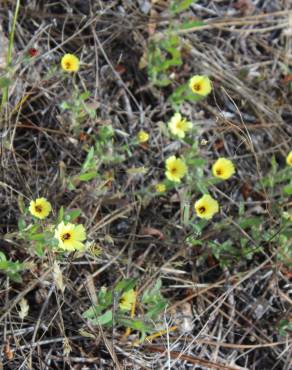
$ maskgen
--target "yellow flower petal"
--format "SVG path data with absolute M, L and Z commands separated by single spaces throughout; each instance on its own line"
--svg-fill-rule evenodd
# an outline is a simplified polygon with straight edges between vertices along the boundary
M 61 222 L 55 231 L 55 233 L 54 237 L 58 240 L 59 244 L 59 248 L 69 251 L 80 250 L 84 249 L 84 244 L 81 242 L 86 239 L 86 233 L 84 228 L 83 225 L 75 225 L 71 223 L 69 223 L 65 225 L 64 222 Z
M 182 159 L 171 156 L 166 161 L 166 170 L 165 174 L 167 178 L 171 181 L 178 182 L 180 182 L 187 172 L 187 167 L 185 163 Z
M 235 172 L 235 168 L 233 163 L 231 160 L 224 158 L 220 158 L 213 164 L 212 168 L 212 172 L 215 177 L 225 180 L 229 179 Z
M 75 55 L 71 54 L 66 54 L 62 57 L 61 62 L 61 66 L 64 71 L 71 72 L 77 72 L 79 69 L 79 60 Z
M 142 130 L 142 131 L 139 132 L 137 136 L 139 143 L 143 143 L 148 141 L 149 139 L 149 134 L 146 132 Z
M 155 186 L 155 189 L 157 193 L 162 193 L 166 191 L 166 187 L 165 184 L 161 183 L 157 183 Z
M 80 224 L 80 225 L 75 226 L 74 230 L 73 231 L 73 235 L 74 239 L 79 240 L 77 241 L 82 241 L 86 239 L 86 234 L 84 226 Z
M 29 208 L 29 212 L 34 216 L 37 218 L 42 219 L 46 218 L 49 214 L 50 213 L 52 208 L 50 203 L 44 198 L 37 198 L 36 200 L 32 200 L 30 203 Z
M 212 89 L 211 82 L 208 76 L 202 75 L 195 75 L 190 79 L 189 86 L 192 91 L 196 94 L 199 95 L 204 96 L 208 95 L 211 91 Z
M 288 166 L 292 166 L 292 151 L 290 151 L 286 158 L 286 162 Z
M 214 214 L 216 214 L 219 210 L 219 206 L 218 202 L 209 195 L 205 194 L 195 203 L 194 208 L 197 215 L 199 217 L 203 219 L 207 219 L 208 220 L 212 218 Z
M 192 127 L 192 123 L 187 121 L 186 118 L 183 118 L 180 113 L 175 113 L 171 119 L 168 123 L 168 126 L 172 134 L 179 137 L 183 139 L 185 137 L 185 133 L 191 129 Z
M 125 292 L 122 296 L 120 300 L 119 306 L 122 310 L 129 311 L 131 310 L 132 306 L 135 302 L 136 298 L 136 292 L 133 290 L 135 289 L 130 289 L 130 290 Z

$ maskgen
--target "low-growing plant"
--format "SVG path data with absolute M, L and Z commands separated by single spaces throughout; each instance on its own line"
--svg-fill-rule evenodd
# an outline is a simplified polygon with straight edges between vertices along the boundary
M 187 9 L 188 9 L 191 4 L 197 2 L 194 0 L 182 0 L 184 1 L 175 0 L 170 2 L 169 6 L 170 18 L 167 29 L 161 33 L 155 33 L 153 37 L 149 41 L 147 55 L 147 63 L 148 75 L 151 81 L 154 85 L 162 87 L 167 86 L 173 83 L 173 81 L 171 77 L 172 69 L 180 66 L 183 64 L 182 55 L 183 43 L 178 33 L 178 30 L 183 30 L 203 25 L 203 21 L 193 20 L 178 20 L 178 15 Z
M 95 138 L 95 145 L 90 147 L 88 151 L 85 159 L 80 169 L 80 172 L 74 176 L 68 177 L 64 174 L 64 179 L 67 184 L 69 190 L 74 190 L 80 182 L 87 182 L 99 177 L 102 180 L 102 173 L 99 172 L 100 167 L 104 165 L 105 166 L 118 164 L 124 162 L 127 156 L 132 156 L 129 148 L 127 145 L 121 146 L 116 145 L 114 139 L 114 131 L 111 125 L 104 125 L 99 128 L 98 134 Z
M 188 101 L 192 102 L 201 100 L 207 93 L 201 94 L 199 88 L 196 95 L 188 82 L 177 86 L 175 79 L 175 74 L 183 64 L 183 53 L 188 54 L 188 46 L 179 35 L 179 30 L 186 30 L 204 25 L 204 22 L 198 20 L 178 18 L 181 13 L 190 7 L 196 1 L 192 0 L 187 0 L 179 1 L 175 0 L 170 2 L 168 10 L 170 15 L 168 26 L 163 32 L 156 32 L 149 40 L 147 54 L 147 65 L 148 75 L 153 85 L 159 87 L 174 86 L 174 90 L 169 97 L 169 101 L 176 110 L 184 101 Z M 205 76 L 195 76 L 192 78 L 200 77 L 201 79 Z
M 284 320 L 281 320 L 278 327 L 279 329 L 279 334 L 284 337 L 291 334 L 292 332 L 292 322 L 287 319 L 282 319 Z
M 0 272 L 5 274 L 12 280 L 16 282 L 21 282 L 22 280 L 21 275 L 20 273 L 25 270 L 28 269 L 28 264 L 17 261 L 13 261 L 7 260 L 7 258 L 4 252 L 0 251 Z
M 81 210 L 77 209 L 66 211 L 61 207 L 57 216 L 52 220 L 50 216 L 52 209 L 50 203 L 44 198 L 37 198 L 36 200 L 32 200 L 30 203 L 29 209 L 23 209 L 23 213 L 18 222 L 18 229 L 17 238 L 24 240 L 28 243 L 30 253 L 31 253 L 39 257 L 42 257 L 49 251 L 61 254 L 65 251 L 72 251 L 85 249 L 84 248 L 83 240 L 84 242 L 86 235 L 83 225 L 75 225 L 73 222 L 81 215 Z
M 109 328 L 114 325 L 117 330 L 119 328 L 124 329 L 129 328 L 140 333 L 140 343 L 145 339 L 146 335 L 157 331 L 157 325 L 163 325 L 163 320 L 161 316 L 167 305 L 167 300 L 161 294 L 161 282 L 159 279 L 154 286 L 146 290 L 140 298 L 135 291 L 136 281 L 132 279 L 124 279 L 111 288 L 102 287 L 97 294 L 97 303 L 93 305 L 83 313 L 84 318 L 88 319 L 92 325 L 101 325 Z
M 85 91 L 80 94 L 76 86 L 70 99 L 71 100 L 63 101 L 60 105 L 60 107 L 63 112 L 67 112 L 69 115 L 71 123 L 69 128 L 76 133 L 80 133 L 80 127 L 88 118 L 93 120 L 96 116 L 96 109 L 91 107 L 91 106 L 87 101 L 90 96 L 90 91 Z

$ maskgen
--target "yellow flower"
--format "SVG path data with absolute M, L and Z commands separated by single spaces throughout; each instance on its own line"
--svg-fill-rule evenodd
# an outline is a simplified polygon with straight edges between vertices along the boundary
M 122 310 L 129 311 L 133 308 L 132 307 L 136 300 L 136 294 L 134 290 L 135 289 L 129 289 L 131 290 L 124 292 L 120 300 L 119 306 Z
M 219 211 L 219 206 L 218 202 L 209 195 L 205 194 L 195 203 L 194 208 L 196 213 L 199 218 L 210 220 L 213 216 L 213 215 Z
M 178 136 L 179 138 L 183 138 L 185 137 L 185 133 L 191 129 L 192 127 L 192 123 L 187 121 L 186 118 L 183 118 L 180 113 L 175 113 L 171 119 L 168 124 L 168 126 L 172 134 Z
M 157 183 L 155 186 L 155 189 L 157 193 L 162 193 L 166 191 L 166 187 L 165 184 L 161 183 Z
M 190 89 L 196 94 L 198 95 L 205 96 L 209 94 L 211 92 L 212 88 L 210 80 L 208 76 L 202 75 L 195 75 L 190 79 L 189 84 Z
M 286 158 L 286 161 L 287 165 L 292 166 L 292 151 L 290 151 Z
M 59 248 L 69 251 L 80 250 L 84 248 L 84 244 L 82 243 L 86 238 L 86 233 L 83 225 L 75 225 L 71 223 L 69 223 L 65 225 L 64 222 L 61 222 L 55 231 L 55 237 L 59 242 Z
M 79 69 L 79 60 L 75 55 L 71 54 L 66 54 L 62 57 L 61 62 L 61 66 L 64 71 L 71 72 L 77 72 Z
M 181 180 L 185 175 L 187 171 L 187 167 L 185 163 L 182 159 L 178 158 L 175 157 L 177 156 L 170 156 L 166 161 L 166 170 L 165 174 L 168 179 L 175 182 L 180 182 Z
M 142 130 L 142 131 L 139 132 L 137 136 L 139 143 L 144 143 L 148 141 L 149 139 L 149 134 L 146 132 Z
M 290 211 L 286 212 L 285 210 L 285 213 L 284 211 L 282 215 L 283 217 L 283 218 L 291 222 L 292 222 L 292 212 L 288 212 Z
M 29 207 L 29 211 L 32 215 L 36 217 L 36 218 L 43 219 L 47 217 L 51 211 L 52 208 L 50 203 L 44 198 L 39 198 L 35 200 L 33 200 L 31 201 Z
M 220 158 L 213 164 L 212 168 L 212 172 L 215 177 L 225 180 L 229 179 L 235 172 L 235 168 L 233 163 L 231 160 L 224 158 Z

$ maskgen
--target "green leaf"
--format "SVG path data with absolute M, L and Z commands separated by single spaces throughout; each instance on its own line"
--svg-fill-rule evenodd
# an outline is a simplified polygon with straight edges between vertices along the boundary
M 76 188 L 73 183 L 73 182 L 69 180 L 68 184 L 67 187 L 68 185 L 68 190 L 72 191 L 76 189 Z
M 26 225 L 25 221 L 23 217 L 20 217 L 18 220 L 18 228 L 20 232 L 24 231 L 26 227 Z
M 101 288 L 98 293 L 98 304 L 104 309 L 112 305 L 113 297 L 113 295 L 111 291 L 107 291 L 106 288 Z
M 26 211 L 26 207 L 24 202 L 23 197 L 22 195 L 19 195 L 17 201 L 18 199 L 18 206 L 21 213 L 22 214 L 24 214 Z
M 81 181 L 89 181 L 96 177 L 97 175 L 97 171 L 90 171 L 92 172 L 87 172 L 79 175 L 78 177 L 77 175 L 77 179 L 79 179 Z
M 162 300 L 163 298 L 160 292 L 160 291 L 162 284 L 161 279 L 158 279 L 154 286 L 154 287 L 151 288 L 145 291 L 142 297 L 142 303 L 145 304 L 157 303 L 158 302 Z
M 90 94 L 90 92 L 89 91 L 85 91 L 79 95 L 79 99 L 84 101 L 85 100 L 89 98 Z
M 8 272 L 15 273 L 24 269 L 24 264 L 18 262 L 14 262 L 5 260 L 4 261 L 0 261 L 0 270 L 5 270 L 3 271 Z
M 90 321 L 94 325 L 99 325 L 97 324 L 103 325 L 107 324 L 111 322 L 113 317 L 112 314 L 112 310 L 109 310 L 97 318 Z
M 202 26 L 206 25 L 206 23 L 202 21 L 186 21 L 182 23 L 181 24 L 177 29 L 188 29 Z
M 105 126 L 101 126 L 99 130 L 99 139 L 103 141 L 106 141 L 110 139 L 114 136 L 114 130 L 112 126 L 113 125 L 103 125 Z
M 154 305 L 149 309 L 148 310 L 146 314 L 146 317 L 150 319 L 154 319 L 157 318 L 160 313 L 163 312 L 167 304 L 166 300 L 161 300 L 161 301 Z
M 201 167 L 205 165 L 206 164 L 206 160 L 205 160 L 201 158 L 195 158 L 193 159 L 188 159 L 187 164 L 192 165 L 197 167 Z
M 73 221 L 80 216 L 81 212 L 81 210 L 80 209 L 76 209 L 71 211 L 67 214 L 66 213 L 65 219 L 67 222 L 71 222 Z
M 291 333 L 292 329 L 292 323 L 288 321 L 290 320 L 284 319 L 280 321 L 279 326 L 279 334 L 282 336 L 284 336 L 288 335 L 289 330 Z
M 179 109 L 179 107 L 183 102 L 187 100 L 193 102 L 202 100 L 204 97 L 201 96 L 193 93 L 190 89 L 188 85 L 188 83 L 187 83 L 180 86 L 170 95 L 168 99 L 169 101 L 173 106 L 175 110 Z
M 64 208 L 62 205 L 58 213 L 57 222 L 58 224 L 62 222 L 64 218 Z
M 152 327 L 148 326 L 147 326 L 145 322 L 139 319 L 130 319 L 126 318 L 118 317 L 118 322 L 122 325 L 126 327 L 130 328 L 134 330 L 137 330 L 141 332 L 150 332 L 154 329 Z
M 41 225 L 36 224 L 34 225 L 31 227 L 30 227 L 29 231 L 31 234 L 36 233 L 37 233 L 38 230 L 39 232 L 40 226 Z
M 198 179 L 195 184 L 198 190 L 203 194 L 208 194 L 208 190 L 207 185 L 205 181 L 206 180 L 200 179 Z
M 11 82 L 9 78 L 5 77 L 1 77 L 0 80 L 0 88 L 5 88 L 9 87 L 10 83 Z
M 4 270 L 5 271 L 9 269 L 9 261 L 5 260 L 1 260 L 3 261 L 0 261 L 0 270 Z
M 87 319 L 95 319 L 99 316 L 102 311 L 102 306 L 96 305 L 94 306 L 92 306 L 82 314 L 83 317 Z
M 22 278 L 20 274 L 18 273 L 10 273 L 8 272 L 7 274 L 11 280 L 17 283 L 22 283 Z
M 85 104 L 84 103 L 84 108 L 86 112 L 90 117 L 91 118 L 95 118 L 96 116 L 96 109 L 90 107 L 89 105 Z
M 172 3 L 171 8 L 170 8 L 173 13 L 176 14 L 181 12 L 185 10 L 192 4 L 194 0 L 174 0 Z
M 140 167 L 137 167 L 129 168 L 125 171 L 130 175 L 143 175 L 148 174 L 146 173 L 150 170 L 149 169 L 144 167 L 144 166 Z
M 185 95 L 185 99 L 191 102 L 194 102 L 199 101 L 204 99 L 204 96 L 199 95 L 192 92 L 190 92 Z
M 36 234 L 30 234 L 28 237 L 29 240 L 34 241 L 40 241 L 45 242 L 45 237 L 44 233 L 38 233 Z
M 182 218 L 184 227 L 185 226 L 188 226 L 190 217 L 190 205 L 191 204 L 187 203 L 183 205 L 182 216 L 183 214 Z
M 291 180 L 291 175 L 290 168 L 286 168 L 288 167 L 285 168 L 281 170 L 275 172 L 277 173 L 272 172 L 275 170 L 271 170 L 269 174 L 265 177 L 263 178 L 261 182 L 262 182 L 263 186 L 273 187 L 276 184 Z
M 114 289 L 115 292 L 125 292 L 130 290 L 134 288 L 136 283 L 134 279 L 123 279 L 123 280 L 117 283 Z
M 242 218 L 238 220 L 238 223 L 241 228 L 244 229 L 252 227 L 256 227 L 257 228 L 261 225 L 263 221 L 261 217 L 250 217 L 246 218 Z
M 91 147 L 82 166 L 82 172 L 85 172 L 91 169 L 94 165 L 94 147 Z
M 171 80 L 167 78 L 163 78 L 161 79 L 157 79 L 152 82 L 157 86 L 163 87 L 167 86 L 171 84 Z
M 65 101 L 64 101 L 60 104 L 60 108 L 63 110 L 68 110 L 66 109 L 70 110 L 71 107 L 69 103 Z
M 0 262 L 7 261 L 7 259 L 4 253 L 0 251 Z
M 41 258 L 42 257 L 44 256 L 44 244 L 42 243 L 37 243 L 35 246 L 34 250 L 37 256 Z
M 239 208 L 238 212 L 239 216 L 243 216 L 245 211 L 245 207 L 244 202 L 240 201 L 239 204 Z
M 193 236 L 189 236 L 188 238 L 187 236 L 186 243 L 191 245 L 192 246 L 196 246 L 200 245 L 199 246 L 203 245 L 203 241 L 197 239 Z
M 206 226 L 208 224 L 207 220 L 203 219 L 201 219 L 192 224 L 192 228 L 193 234 L 190 236 L 197 238 L 201 235 L 203 230 Z
M 273 155 L 271 160 L 271 164 L 272 168 L 271 170 L 273 174 L 276 174 L 277 172 L 278 166 L 275 155 Z
M 283 188 L 283 191 L 285 194 L 292 195 L 292 184 L 290 184 L 286 186 Z

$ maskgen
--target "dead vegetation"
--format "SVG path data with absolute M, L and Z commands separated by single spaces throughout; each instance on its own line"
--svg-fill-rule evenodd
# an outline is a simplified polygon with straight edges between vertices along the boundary
M 167 100 L 171 88 L 156 88 L 149 82 L 146 68 L 141 68 L 141 60 L 154 33 L 162 32 L 171 20 L 166 1 L 93 1 L 88 0 L 36 1 L 23 0 L 21 5 L 15 36 L 13 62 L 14 70 L 8 106 L 1 117 L 0 230 L 0 249 L 12 259 L 29 262 L 31 267 L 23 273 L 23 282 L 16 284 L 0 273 L 0 315 L 2 354 L 0 365 L 5 369 L 234 369 L 288 370 L 291 366 L 291 338 L 279 334 L 279 324 L 282 319 L 291 320 L 291 274 L 286 266 L 277 260 L 277 239 L 266 240 L 262 250 L 251 259 L 236 261 L 228 268 L 222 268 L 207 246 L 193 247 L 186 242 L 192 231 L 181 225 L 180 195 L 173 191 L 169 196 L 152 198 L 143 195 L 141 189 L 163 178 L 164 160 L 175 147 L 163 135 L 160 127 L 173 113 Z M 185 16 L 204 20 L 207 24 L 180 32 L 184 45 L 183 68 L 173 68 L 173 79 L 177 84 L 185 82 L 191 74 L 202 73 L 211 77 L 215 89 L 208 99 L 196 104 L 185 104 L 183 109 L 197 125 L 197 136 L 203 157 L 210 160 L 225 155 L 235 160 L 238 168 L 236 179 L 211 188 L 223 204 L 223 216 L 228 217 L 238 214 L 239 202 L 244 203 L 247 216 L 264 215 L 262 230 L 277 229 L 279 221 L 274 210 L 275 204 L 282 202 L 278 189 L 272 194 L 264 187 L 257 186 L 270 170 L 272 155 L 281 166 L 291 145 L 292 123 L 291 95 L 292 31 L 291 4 L 289 0 L 200 1 L 191 6 Z M 53 278 L 53 264 L 48 257 L 37 259 L 16 236 L 20 201 L 26 204 L 35 196 L 45 196 L 55 208 L 82 209 L 81 219 L 87 230 L 89 238 L 100 245 L 103 254 L 96 257 L 86 255 L 78 259 L 67 257 L 61 264 L 64 292 L 58 289 Z M 90 325 L 81 315 L 95 299 L 95 293 L 103 286 L 111 286 L 124 277 L 137 278 L 139 295 L 160 277 L 163 282 L 162 294 L 170 301 L 164 316 L 166 327 L 177 329 L 134 347 L 135 331 L 126 337 L 120 328 L 106 329 Z M 100 169 L 114 172 L 114 178 L 106 183 L 106 190 L 96 181 L 78 184 L 75 190 L 68 189 L 65 179 L 76 175 L 101 125 L 114 126 L 118 145 L 128 145 L 130 138 L 141 128 L 147 130 L 153 139 L 150 144 L 136 150 L 128 160 Z M 97 113 L 97 119 L 87 117 L 79 127 L 72 129 L 70 113 L 61 110 L 60 103 L 72 99 L 73 84 L 91 92 L 90 105 Z M 221 229 L 211 222 L 201 237 L 205 243 L 212 240 L 222 244 L 231 234 L 247 236 L 257 246 L 252 236 L 231 219 L 228 227 Z M 0 58 L 0 75 L 4 69 L 5 51 L 16 1 L 1 1 Z M 59 77 L 59 60 L 66 51 L 80 56 L 82 67 L 75 81 Z M 23 320 L 19 317 L 20 303 L 25 296 L 29 306 L 28 314 Z M 128 168 L 150 168 L 145 176 L 129 174 Z M 24 61 L 23 56 L 28 54 L 34 47 L 38 55 Z M 282 203 L 283 210 L 290 206 Z

